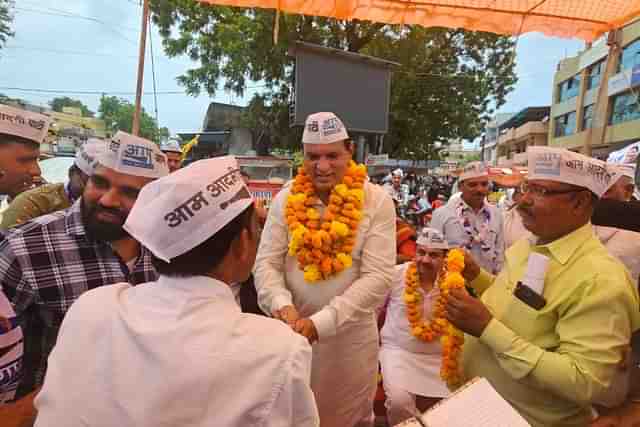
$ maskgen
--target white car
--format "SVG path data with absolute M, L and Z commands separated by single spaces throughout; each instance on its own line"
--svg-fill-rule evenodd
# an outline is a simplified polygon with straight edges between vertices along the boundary
M 39 161 L 42 176 L 47 183 L 67 183 L 69 179 L 68 176 L 68 169 L 74 164 L 75 158 L 73 157 L 55 157 Z

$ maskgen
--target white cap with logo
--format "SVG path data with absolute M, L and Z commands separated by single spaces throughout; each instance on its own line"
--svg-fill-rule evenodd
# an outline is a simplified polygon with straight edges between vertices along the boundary
M 39 144 L 43 142 L 47 134 L 51 119 L 47 116 L 29 111 L 15 108 L 0 104 L 0 134 L 14 136 L 29 140 Z
M 310 115 L 307 117 L 303 134 L 302 139 L 303 144 L 329 144 L 349 139 L 350 138 L 342 121 L 332 112 L 319 112 Z
M 161 143 L 161 148 L 160 148 L 162 152 L 169 152 L 182 153 L 182 150 L 180 144 L 178 140 L 174 138 L 172 138 L 167 141 L 162 144 Z
M 132 236 L 159 258 L 166 262 L 193 249 L 214 235 L 253 203 L 253 199 L 241 176 L 237 161 L 233 155 L 197 161 L 186 167 L 146 185 L 141 191 L 128 217 L 124 227 Z
M 439 231 L 435 229 L 426 227 L 419 232 L 416 244 L 422 246 L 432 249 L 442 249 L 446 250 L 450 249 L 450 246 Z
M 98 161 L 102 166 L 109 168 L 123 174 L 152 178 L 159 178 L 169 174 L 166 155 L 160 151 L 159 147 L 154 143 L 146 139 L 131 135 L 122 131 L 118 131 L 112 139 L 104 153 L 99 156 Z
M 607 169 L 606 162 L 564 149 L 550 147 L 534 146 L 527 149 L 528 162 L 528 180 L 547 180 L 565 183 L 588 189 L 600 198 L 616 179 L 614 173 Z
M 489 172 L 487 167 L 484 163 L 477 161 L 471 162 L 464 166 L 460 174 L 459 179 L 460 182 L 470 179 L 484 177 L 489 177 Z
M 75 164 L 82 172 L 88 176 L 92 175 L 98 163 L 98 157 L 106 152 L 108 142 L 106 141 L 95 138 L 90 138 L 76 153 Z

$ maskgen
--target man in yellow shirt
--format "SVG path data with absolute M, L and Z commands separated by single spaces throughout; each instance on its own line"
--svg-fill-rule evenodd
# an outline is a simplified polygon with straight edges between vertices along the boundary
M 594 205 L 614 177 L 603 162 L 565 150 L 545 147 L 531 147 L 528 152 L 529 179 L 523 186 L 523 195 L 518 208 L 525 227 L 535 236 L 519 241 L 508 250 L 504 267 L 497 277 L 482 270 L 468 257 L 464 273 L 471 286 L 482 296 L 479 301 L 462 292 L 453 292 L 447 304 L 447 315 L 450 321 L 466 333 L 462 365 L 467 379 L 479 376 L 487 378 L 502 396 L 520 412 L 533 427 L 552 426 L 585 426 L 592 416 L 591 404 L 607 391 L 633 332 L 640 327 L 640 316 L 637 291 L 623 265 L 610 255 L 594 234 L 590 221 Z M 544 259 L 541 270 L 533 266 L 532 260 Z

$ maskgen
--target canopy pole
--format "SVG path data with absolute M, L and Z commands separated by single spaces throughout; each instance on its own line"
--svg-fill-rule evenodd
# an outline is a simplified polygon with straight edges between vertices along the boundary
M 143 86 L 144 69 L 147 33 L 149 13 L 149 5 L 148 0 L 143 0 L 142 27 L 140 35 L 139 53 L 137 81 L 135 104 L 135 108 L 132 127 L 132 131 L 133 135 L 139 135 L 140 127 L 141 101 Z

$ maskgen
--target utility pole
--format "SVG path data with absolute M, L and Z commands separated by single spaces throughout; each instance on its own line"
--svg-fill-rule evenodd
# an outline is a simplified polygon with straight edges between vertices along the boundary
M 140 128 L 141 100 L 143 87 L 144 67 L 146 47 L 147 32 L 149 16 L 149 5 L 148 0 L 143 0 L 142 27 L 140 35 L 139 54 L 137 82 L 135 104 L 135 108 L 132 127 L 132 131 L 133 135 L 138 135 Z

